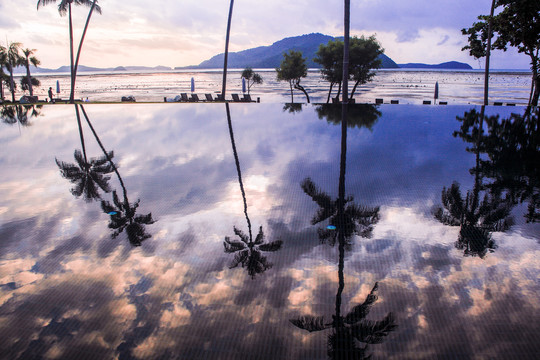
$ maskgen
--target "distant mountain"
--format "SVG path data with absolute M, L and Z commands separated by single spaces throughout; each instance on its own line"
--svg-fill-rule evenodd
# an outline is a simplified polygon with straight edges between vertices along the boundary
M 334 40 L 334 37 L 329 36 L 318 33 L 286 38 L 276 42 L 269 46 L 262 46 L 237 52 L 228 53 L 228 68 L 243 68 L 247 67 L 258 68 L 275 68 L 279 66 L 283 58 L 283 53 L 287 52 L 290 50 L 301 51 L 306 59 L 306 65 L 310 68 L 320 68 L 320 65 L 314 62 L 313 59 L 321 44 L 327 44 L 330 40 Z M 204 68 L 223 68 L 224 54 L 222 53 L 189 68 L 201 69 Z M 397 64 L 385 54 L 381 55 L 382 64 L 382 68 L 398 68 Z
M 90 67 L 79 64 L 77 72 L 101 72 L 124 71 L 161 71 L 172 70 L 172 67 L 160 66 L 151 67 L 141 66 L 120 66 L 113 68 L 104 68 Z M 70 73 L 70 66 L 62 66 L 56 69 L 52 69 L 32 66 L 30 68 L 31 74 L 63 73 Z M 15 68 L 14 74 L 26 74 L 26 68 L 21 66 Z
M 449 61 L 451 62 L 446 62 L 439 64 L 432 64 L 434 65 L 420 63 L 416 63 L 398 64 L 399 68 L 420 69 L 448 69 L 457 70 L 455 69 L 469 70 L 474 69 L 468 64 L 455 61 Z

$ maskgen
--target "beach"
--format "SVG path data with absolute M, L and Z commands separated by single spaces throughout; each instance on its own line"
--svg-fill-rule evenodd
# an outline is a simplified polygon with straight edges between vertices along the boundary
M 484 77 L 483 70 L 458 71 L 454 70 L 423 70 L 386 69 L 378 70 L 372 82 L 358 86 L 354 97 L 357 103 L 375 103 L 377 99 L 383 99 L 384 104 L 396 99 L 400 104 L 421 104 L 428 99 L 433 103 L 435 83 L 439 83 L 439 101 L 446 102 L 450 105 L 478 105 L 483 103 Z M 181 93 L 191 93 L 191 77 L 195 83 L 195 91 L 202 99 L 207 92 L 215 97 L 221 90 L 222 72 L 219 68 L 209 70 L 178 70 L 162 72 L 118 72 L 100 73 L 82 72 L 77 75 L 75 98 L 96 102 L 119 102 L 122 96 L 133 95 L 138 102 L 163 102 L 165 98 L 173 98 Z M 499 102 L 506 104 L 527 105 L 531 83 L 531 73 L 526 71 L 509 71 L 495 70 L 490 73 L 489 93 L 490 103 Z M 275 69 L 255 69 L 263 78 L 263 84 L 253 86 L 250 91 L 251 97 L 265 103 L 283 103 L 292 102 L 288 82 L 277 82 Z M 302 79 L 301 84 L 306 88 L 312 103 L 326 103 L 330 84 L 322 79 L 318 69 L 310 69 L 306 78 Z M 57 74 L 36 74 L 42 85 L 34 92 L 42 100 L 47 98 L 47 91 L 49 87 L 56 89 L 56 82 L 59 80 L 61 91 L 58 97 L 69 98 L 70 77 L 68 73 Z M 227 75 L 227 99 L 233 93 L 242 94 L 241 69 L 230 69 Z M 307 103 L 305 96 L 300 91 L 294 90 L 294 102 Z M 350 83 L 348 91 L 352 91 L 354 83 Z M 332 95 L 336 96 L 337 84 Z M 17 92 L 17 99 L 24 94 Z

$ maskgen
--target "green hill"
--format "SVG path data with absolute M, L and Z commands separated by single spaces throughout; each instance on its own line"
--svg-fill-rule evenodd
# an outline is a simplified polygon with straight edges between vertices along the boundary
M 228 68 L 243 68 L 247 67 L 258 68 L 274 68 L 279 67 L 284 53 L 290 50 L 301 51 L 306 59 L 308 68 L 318 68 L 321 66 L 314 62 L 313 59 L 320 45 L 326 44 L 335 37 L 328 36 L 318 33 L 286 38 L 276 42 L 269 46 L 263 46 L 242 51 L 229 53 L 228 60 Z M 223 68 L 224 54 L 222 53 L 189 68 Z M 382 68 L 398 68 L 397 64 L 385 54 L 381 55 L 382 64 Z

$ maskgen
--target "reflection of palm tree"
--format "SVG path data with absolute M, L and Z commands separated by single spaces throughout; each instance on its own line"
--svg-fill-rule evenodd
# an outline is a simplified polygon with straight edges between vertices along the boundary
M 491 237 L 491 231 L 506 231 L 512 224 L 512 218 L 509 216 L 512 208 L 511 203 L 506 199 L 501 199 L 501 193 L 486 193 L 481 201 L 480 193 L 486 187 L 482 182 L 482 171 L 480 153 L 485 146 L 485 140 L 483 134 L 484 106 L 482 110 L 479 115 L 475 110 L 471 112 L 466 112 L 464 118 L 457 118 L 463 122 L 460 132 L 455 132 L 454 136 L 459 136 L 466 141 L 475 145 L 469 151 L 474 152 L 476 156 L 476 165 L 471 171 L 475 176 L 473 191 L 467 191 L 465 197 L 463 197 L 458 183 L 454 182 L 450 188 L 443 188 L 441 198 L 443 207 L 438 207 L 434 213 L 435 218 L 445 225 L 460 226 L 460 233 L 455 247 L 463 251 L 465 256 L 478 256 L 482 258 L 486 255 L 488 250 L 491 252 L 497 247 Z M 491 117 L 488 122 L 495 121 Z
M 0 117 L 4 123 L 12 125 L 18 123 L 23 126 L 31 126 L 31 123 L 29 121 L 29 117 L 36 117 L 41 115 L 41 111 L 42 105 L 4 105 L 0 110 Z
M 329 195 L 319 190 L 310 178 L 306 178 L 302 183 L 301 186 L 304 191 L 319 207 L 319 209 L 312 219 L 310 224 L 314 225 L 329 219 L 329 226 L 325 229 L 319 227 L 318 232 L 321 242 L 328 242 L 332 247 L 336 242 L 338 231 L 334 230 L 339 228 L 347 239 L 356 234 L 368 238 L 372 235 L 373 225 L 377 223 L 379 219 L 379 207 L 373 208 L 361 206 L 353 203 L 354 198 L 351 196 L 341 200 L 344 208 L 343 215 L 339 216 L 339 211 L 340 199 L 332 200 Z
M 76 164 L 68 163 L 55 159 L 56 163 L 60 169 L 62 176 L 77 185 L 70 190 L 74 196 L 78 197 L 84 195 L 85 201 L 90 202 L 90 201 L 100 199 L 99 188 L 105 192 L 110 192 L 111 190 L 108 184 L 111 176 L 106 176 L 114 170 L 110 160 L 113 156 L 113 152 L 107 153 L 103 156 L 96 158 L 92 158 L 88 160 L 78 105 L 75 105 L 76 115 L 77 119 L 82 150 L 75 150 L 74 155 Z
M 105 175 L 113 171 L 107 157 L 91 158 L 89 162 L 79 149 L 73 152 L 76 164 L 68 163 L 55 159 L 56 163 L 60 169 L 62 176 L 76 185 L 70 191 L 74 196 L 79 197 L 82 195 L 87 202 L 101 198 L 99 188 L 105 192 L 110 192 L 111 190 L 108 184 L 110 177 Z M 113 156 L 112 152 L 108 155 Z
M 125 230 L 131 244 L 135 246 L 140 246 L 143 241 L 151 237 L 146 231 L 145 225 L 153 224 L 155 222 L 152 217 L 151 213 L 144 215 L 136 215 L 136 211 L 139 205 L 140 198 L 133 204 L 129 202 L 126 186 L 119 172 L 117 167 L 112 160 L 112 152 L 107 152 L 88 117 L 83 105 L 75 105 L 81 107 L 84 116 L 94 136 L 105 156 L 111 169 L 116 174 L 122 188 L 123 196 L 122 202 L 115 191 L 113 191 L 113 202 L 112 204 L 107 201 L 102 200 L 101 205 L 102 209 L 106 214 L 110 215 L 109 228 L 114 229 L 112 236 L 114 239 Z
M 241 241 L 235 240 L 231 240 L 230 237 L 225 237 L 224 243 L 225 253 L 236 253 L 235 257 L 229 267 L 234 268 L 241 264 L 247 270 L 249 275 L 254 279 L 255 275 L 263 272 L 272 267 L 272 264 L 268 262 L 266 257 L 261 254 L 261 251 L 268 252 L 274 252 L 280 249 L 282 245 L 282 240 L 278 240 L 264 244 L 264 234 L 261 226 L 255 240 L 253 242 L 251 227 L 251 222 L 248 215 L 247 208 L 247 202 L 242 180 L 240 165 L 235 143 L 230 113 L 229 104 L 225 103 L 230 135 L 240 188 L 242 195 L 244 207 L 244 213 L 248 228 L 248 235 L 235 227 L 233 227 L 235 234 L 239 237 Z
M 487 193 L 482 201 L 479 200 L 479 189 L 477 185 L 463 197 L 460 190 L 459 184 L 453 183 L 449 189 L 443 188 L 442 195 L 442 201 L 443 207 L 439 207 L 435 213 L 435 218 L 445 225 L 456 226 L 461 226 L 459 237 L 456 246 L 458 249 L 463 250 L 465 255 L 484 257 L 488 250 L 492 251 L 497 247 L 491 237 L 491 232 L 496 231 L 506 231 L 511 225 L 513 220 L 509 216 L 511 210 L 511 206 L 507 201 Z
M 392 313 L 387 314 L 382 321 L 371 321 L 365 319 L 377 298 L 376 293 L 379 284 L 377 282 L 363 304 L 355 306 L 345 317 L 341 316 L 342 295 L 344 288 L 344 260 L 345 248 L 351 236 L 355 233 L 365 236 L 369 236 L 373 230 L 373 226 L 379 219 L 379 208 L 365 208 L 354 205 L 352 197 L 345 198 L 345 188 L 347 122 L 347 105 L 342 103 L 341 126 L 342 130 L 341 147 L 339 189 L 338 199 L 334 201 L 328 195 L 317 189 L 314 183 L 308 178 L 302 182 L 302 189 L 319 205 L 320 209 L 313 218 L 311 222 L 315 224 L 330 218 L 330 226 L 326 229 L 319 228 L 319 236 L 322 242 L 329 241 L 332 246 L 338 240 L 339 246 L 338 275 L 338 287 L 335 304 L 335 312 L 332 322 L 326 323 L 323 317 L 305 316 L 290 320 L 293 325 L 310 332 L 334 328 L 333 332 L 328 338 L 328 356 L 332 359 L 364 359 L 371 358 L 365 356 L 368 344 L 376 344 L 382 342 L 385 337 L 397 327 Z M 365 343 L 365 347 L 359 347 L 357 341 Z
M 113 239 L 125 230 L 131 244 L 135 246 L 140 246 L 143 241 L 151 237 L 151 235 L 146 232 L 145 225 L 152 224 L 155 222 L 152 218 L 152 214 L 150 213 L 146 215 L 136 215 L 136 211 L 139 205 L 140 200 L 137 200 L 134 204 L 130 204 L 124 188 L 124 198 L 121 202 L 115 190 L 113 193 L 113 204 L 103 200 L 101 203 L 102 208 L 105 213 L 110 215 L 109 228 L 114 229 L 112 236 Z
M 237 267 L 239 265 L 247 269 L 248 273 L 253 279 L 256 274 L 260 274 L 272 267 L 272 264 L 268 262 L 266 257 L 262 255 L 261 251 L 268 252 L 274 252 L 280 249 L 283 241 L 279 240 L 268 243 L 264 243 L 264 234 L 261 226 L 255 240 L 253 240 L 240 230 L 233 226 L 234 231 L 241 241 L 235 240 L 231 240 L 230 237 L 225 237 L 224 245 L 226 253 L 237 253 L 229 266 L 231 268 Z
M 386 336 L 397 327 L 393 313 L 388 313 L 382 320 L 378 321 L 367 320 L 366 318 L 377 299 L 376 292 L 378 288 L 377 282 L 363 303 L 353 307 L 345 317 L 334 315 L 331 323 L 327 323 L 323 316 L 303 316 L 290 320 L 291 323 L 301 329 L 311 332 L 320 331 L 333 328 L 333 332 L 328 337 L 328 355 L 330 359 L 368 359 L 371 355 L 366 357 L 368 344 L 377 344 L 383 342 Z M 357 341 L 366 344 L 364 347 L 359 347 Z

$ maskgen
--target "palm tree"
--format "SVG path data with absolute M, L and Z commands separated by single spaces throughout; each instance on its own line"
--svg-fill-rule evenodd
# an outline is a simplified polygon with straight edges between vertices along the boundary
M 80 54 L 80 50 L 91 15 L 94 9 L 100 13 L 101 13 L 100 7 L 96 4 L 98 0 L 60 0 L 58 7 L 59 14 L 62 16 L 68 14 L 69 22 L 70 54 L 71 87 L 70 96 L 70 102 L 73 103 L 74 99 L 75 77 L 76 68 L 74 64 L 73 34 L 72 15 L 72 11 L 71 7 L 72 3 L 76 5 L 84 5 L 91 8 L 88 15 L 86 24 L 79 47 L 77 58 Z M 40 6 L 44 6 L 52 3 L 56 3 L 56 0 L 38 0 L 37 5 L 38 11 Z
M 4 68 L 5 66 L 7 70 L 7 51 L 5 47 L 1 45 L 0 46 L 0 101 L 4 102 L 4 83 L 8 84 L 9 82 L 9 77 L 8 75 L 4 73 Z
M 32 84 L 33 86 L 32 80 L 33 80 L 30 74 L 30 64 L 31 64 L 37 67 L 40 63 L 40 62 L 35 56 L 31 56 L 38 50 L 34 49 L 29 49 L 27 48 L 22 50 L 22 51 L 24 55 L 24 65 L 26 68 L 27 75 L 26 76 L 26 81 L 29 90 L 30 96 L 33 96 L 33 89 Z
M 256 274 L 260 274 L 272 267 L 272 264 L 268 262 L 267 258 L 262 255 L 261 251 L 266 252 L 274 252 L 279 250 L 283 244 L 282 240 L 278 240 L 268 243 L 264 243 L 264 235 L 262 227 L 260 225 L 259 232 L 256 237 L 255 241 L 250 237 L 235 227 L 233 227 L 235 233 L 241 240 L 232 240 L 227 236 L 224 241 L 225 253 L 237 253 L 228 268 L 234 268 L 241 264 L 241 266 L 247 269 L 249 275 L 254 279 Z
M 24 61 L 19 52 L 21 45 L 22 44 L 17 42 L 9 43 L 6 49 L 6 63 L 7 68 L 10 73 L 10 89 L 12 96 L 12 102 L 15 103 L 15 96 L 16 84 L 14 80 L 14 68 L 18 66 L 23 64 L 23 60 Z
M 76 80 L 77 70 L 81 52 L 82 47 L 86 34 L 92 14 L 94 10 L 101 14 L 102 12 L 100 6 L 97 5 L 97 0 L 93 0 L 91 7 L 89 11 L 78 48 L 74 66 L 73 73 L 73 84 L 70 93 L 70 102 L 74 101 L 75 82 Z
M 330 196 L 319 189 L 309 177 L 302 181 L 301 186 L 304 191 L 320 208 L 311 220 L 311 224 L 314 225 L 329 219 L 329 226 L 326 228 L 318 228 L 319 237 L 322 243 L 328 242 L 331 247 L 335 245 L 339 231 L 334 230 L 339 229 L 344 235 L 346 240 L 355 234 L 368 238 L 372 235 L 373 228 L 379 219 L 379 207 L 374 208 L 355 204 L 352 196 L 341 199 L 332 200 Z M 340 212 L 339 206 L 343 206 L 342 215 Z
M 261 226 L 255 240 L 253 242 L 251 227 L 251 222 L 248 215 L 247 208 L 247 202 L 242 180 L 240 165 L 235 143 L 231 117 L 228 103 L 225 103 L 231 141 L 238 177 L 240 188 L 242 194 L 244 209 L 244 213 L 248 228 L 248 235 L 235 227 L 233 227 L 235 233 L 240 239 L 240 241 L 230 239 L 230 237 L 225 237 L 224 246 L 226 253 L 237 253 L 228 268 L 232 268 L 236 267 L 240 264 L 247 269 L 249 275 L 254 279 L 256 274 L 262 273 L 273 266 L 267 261 L 266 257 L 261 254 L 261 251 L 268 252 L 274 252 L 280 249 L 282 245 L 282 240 L 278 240 L 265 244 L 264 241 L 264 234 Z
M 11 105 L 7 106 L 3 106 L 0 110 L 0 117 L 4 123 L 12 125 L 17 123 L 25 127 L 33 125 L 29 121 L 29 117 L 36 117 L 41 114 L 40 110 L 43 105 L 38 105 L 37 107 L 33 105 Z
M 109 228 L 114 229 L 112 236 L 113 239 L 125 230 L 129 241 L 134 246 L 140 246 L 143 241 L 151 237 L 146 231 L 145 225 L 152 224 L 155 222 L 152 217 L 151 213 L 144 215 L 136 215 L 136 213 L 140 200 L 139 198 L 135 203 L 131 204 L 128 199 L 125 187 L 123 187 L 124 194 L 123 201 L 120 200 L 115 189 L 113 192 L 113 202 L 112 204 L 102 199 L 101 205 L 102 209 L 106 214 L 110 215 Z
M 118 170 L 118 168 L 112 160 L 113 153 L 106 150 L 90 120 L 83 106 L 79 105 L 85 118 L 109 165 L 111 170 L 115 172 L 122 188 L 123 194 L 123 200 L 120 200 L 115 189 L 113 192 L 113 202 L 112 204 L 107 201 L 102 200 L 101 205 L 102 209 L 106 214 L 110 215 L 109 228 L 114 229 L 112 236 L 113 239 L 125 230 L 129 241 L 134 246 L 140 246 L 143 241 L 151 237 L 146 231 L 145 225 L 153 224 L 155 221 L 152 217 L 151 213 L 144 215 L 137 215 L 136 212 L 140 202 L 140 198 L 133 204 L 129 201 L 125 184 Z
M 376 291 L 378 290 L 378 283 L 375 284 L 363 303 L 355 306 L 344 317 L 339 315 L 339 309 L 337 304 L 341 302 L 341 297 L 336 303 L 336 314 L 332 316 L 332 322 L 326 322 L 323 316 L 317 316 L 306 315 L 293 319 L 289 320 L 292 324 L 301 329 L 309 332 L 322 331 L 333 327 L 333 332 L 328 337 L 328 355 L 330 359 L 369 359 L 371 355 L 366 357 L 368 344 L 377 344 L 383 342 L 387 335 L 397 327 L 393 313 L 389 313 L 381 320 L 377 321 L 367 320 L 366 318 L 377 299 Z M 367 344 L 363 347 L 359 347 L 356 341 Z M 343 268 L 339 270 L 343 273 Z
M 228 51 L 230 34 L 230 30 L 232 18 L 232 14 L 234 2 L 234 0 L 230 0 L 230 7 L 229 11 L 227 27 L 226 36 L 225 46 L 224 59 L 224 63 L 223 76 L 222 87 L 221 98 L 223 101 L 225 100 L 226 90 L 227 65 L 228 61 Z
M 71 189 L 71 193 L 77 197 L 83 195 L 84 200 L 88 202 L 102 198 L 98 190 L 100 189 L 107 193 L 111 191 L 108 183 L 111 177 L 107 175 L 115 170 L 109 160 L 114 156 L 112 151 L 104 156 L 89 159 L 88 161 L 78 106 L 75 105 L 76 112 L 82 151 L 78 150 L 73 151 L 76 164 L 68 163 L 55 159 L 63 177 L 76 185 Z
M 442 223 L 451 226 L 460 226 L 460 234 L 455 245 L 457 249 L 464 250 L 464 256 L 478 256 L 482 259 L 487 253 L 489 249 L 490 253 L 497 247 L 491 237 L 491 231 L 505 231 L 512 225 L 513 221 L 510 215 L 512 207 L 511 201 L 501 198 L 501 193 L 486 193 L 481 201 L 480 192 L 484 190 L 485 186 L 482 182 L 482 171 L 480 153 L 485 146 L 486 140 L 483 134 L 484 106 L 480 114 L 475 111 L 465 113 L 463 118 L 457 118 L 463 122 L 460 132 L 455 132 L 453 136 L 460 136 L 463 140 L 474 144 L 473 148 L 467 150 L 475 153 L 476 159 L 476 165 L 471 171 L 475 177 L 473 189 L 463 196 L 458 183 L 454 182 L 450 188 L 443 187 L 441 196 L 442 206 L 435 209 L 434 217 Z M 493 122 L 495 118 L 488 118 L 487 122 Z
M 350 21 L 350 0 L 345 0 L 344 3 L 344 45 L 343 68 L 343 95 L 342 93 L 343 98 L 342 103 L 347 105 L 349 96 L 348 91 L 348 81 L 349 75 L 348 71 L 349 65 L 349 43 Z

